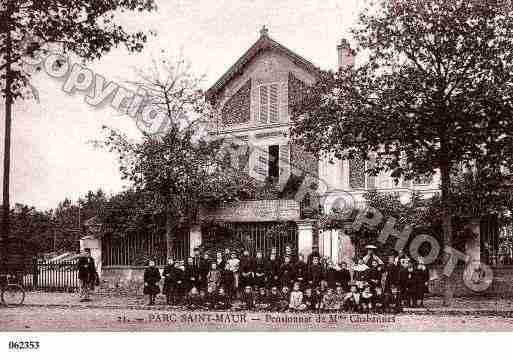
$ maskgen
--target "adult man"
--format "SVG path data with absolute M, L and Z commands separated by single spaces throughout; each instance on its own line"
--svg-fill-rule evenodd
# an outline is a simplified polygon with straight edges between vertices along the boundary
M 90 301 L 89 295 L 91 287 L 94 287 L 96 280 L 96 274 L 97 276 L 94 260 L 91 255 L 91 251 L 90 248 L 85 248 L 84 253 L 79 257 L 77 265 L 78 271 L 78 277 L 80 281 L 80 292 L 81 302 Z

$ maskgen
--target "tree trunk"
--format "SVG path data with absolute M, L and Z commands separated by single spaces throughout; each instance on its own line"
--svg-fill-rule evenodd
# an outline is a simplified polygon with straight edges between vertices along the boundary
M 449 204 L 450 186 L 451 181 L 450 176 L 450 168 L 447 163 L 443 163 L 440 167 L 441 177 L 441 188 L 442 196 L 441 194 L 443 220 L 442 224 L 444 247 L 452 247 L 452 212 Z M 443 273 L 444 295 L 443 306 L 451 306 L 454 292 L 453 279 L 451 275 L 447 276 Z M 444 265 L 447 263 L 444 260 Z
M 12 90 L 13 79 L 12 78 L 11 64 L 12 58 L 12 45 L 10 29 L 9 27 L 6 32 L 6 46 L 5 59 L 6 63 L 5 72 L 6 79 L 5 84 L 5 127 L 4 150 L 4 158 L 3 189 L 2 222 L 2 229 L 1 233 L 2 241 L 2 247 L 3 258 L 0 258 L 0 270 L 4 271 L 8 271 L 10 261 L 9 257 L 10 241 L 10 198 L 9 194 L 10 180 L 10 160 L 11 138 L 12 114 L 13 97 Z

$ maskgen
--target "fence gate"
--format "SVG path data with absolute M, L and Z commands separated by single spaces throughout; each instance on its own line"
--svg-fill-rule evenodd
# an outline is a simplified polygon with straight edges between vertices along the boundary
M 261 251 L 268 257 L 272 247 L 276 247 L 279 254 L 284 254 L 286 245 L 289 244 L 296 250 L 298 246 L 298 235 L 297 226 L 294 222 L 289 223 L 275 222 L 250 222 L 248 223 L 235 222 L 231 223 L 225 223 L 224 226 L 228 229 L 231 236 L 242 244 L 244 248 L 249 250 L 252 255 L 255 255 L 256 251 Z M 202 236 L 208 236 L 215 237 L 215 233 L 204 231 Z
M 137 233 L 129 233 L 119 237 L 115 237 L 110 234 L 102 237 L 102 263 L 103 267 L 114 266 L 142 266 L 147 265 L 148 258 L 154 259 L 157 265 L 165 265 L 167 261 L 167 245 L 164 231 L 155 231 L 155 232 Z M 181 228 L 175 232 L 173 247 L 173 257 L 178 260 L 183 260 L 189 256 L 190 233 L 189 228 Z
M 32 266 L 32 271 L 27 271 L 23 276 L 23 285 L 27 288 L 36 290 L 59 291 L 74 291 L 79 288 L 79 284 L 77 264 L 77 259 L 69 260 L 61 260 L 57 261 L 38 259 L 34 259 Z

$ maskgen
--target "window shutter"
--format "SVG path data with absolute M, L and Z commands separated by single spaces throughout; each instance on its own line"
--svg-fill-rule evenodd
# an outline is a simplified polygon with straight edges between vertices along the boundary
M 376 176 L 375 176 L 368 174 L 367 175 L 367 188 L 370 189 L 375 189 L 376 187 Z M 366 164 L 369 166 L 369 169 L 373 169 L 375 166 L 375 162 L 374 158 L 370 158 L 372 159 Z
M 268 122 L 268 90 L 267 86 L 260 86 L 259 103 L 259 122 L 264 124 Z
M 269 88 L 269 122 L 271 123 L 275 123 L 279 122 L 279 97 L 278 84 L 271 84 Z
M 255 172 L 258 176 L 257 180 L 263 181 L 268 177 L 269 155 L 267 151 L 260 149 L 258 149 L 255 154 L 257 157 L 256 156 L 255 167 Z
M 238 150 L 238 157 L 237 155 L 238 160 L 237 167 L 239 170 L 249 174 L 249 146 L 247 145 L 241 145 Z
M 285 186 L 289 178 L 290 174 L 290 145 L 288 144 L 283 144 L 285 145 L 280 145 L 279 160 L 279 172 L 280 170 L 279 177 L 279 181 L 280 185 Z

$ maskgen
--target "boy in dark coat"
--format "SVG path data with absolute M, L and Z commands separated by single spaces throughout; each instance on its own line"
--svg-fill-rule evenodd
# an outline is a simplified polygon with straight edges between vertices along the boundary
M 336 288 L 337 284 L 336 280 L 337 274 L 337 270 L 335 266 L 331 260 L 329 260 L 327 264 L 326 270 L 325 273 L 326 273 L 325 277 L 328 283 L 328 287 L 332 288 Z
M 184 276 L 185 288 L 187 292 L 191 290 L 194 287 L 198 288 L 199 283 L 199 273 L 198 266 L 194 265 L 194 258 L 190 257 L 187 259 L 187 263 L 184 266 Z
M 204 253 L 202 258 L 201 258 L 199 263 L 198 278 L 198 282 L 199 286 L 201 289 L 205 289 L 207 285 L 207 277 L 208 273 L 210 270 L 210 262 L 208 253 Z
M 349 283 L 351 280 L 351 276 L 350 272 L 347 268 L 347 263 L 343 262 L 342 261 L 339 265 L 340 270 L 337 271 L 336 276 L 336 283 L 341 285 L 344 292 L 348 292 L 349 290 Z
M 257 251 L 256 256 L 254 267 L 254 284 L 257 288 L 261 288 L 266 286 L 267 282 L 267 261 L 263 258 L 263 254 L 261 251 Z
M 375 312 L 380 314 L 384 313 L 384 297 L 382 289 L 379 285 L 378 287 L 375 288 L 375 293 L 373 299 L 373 304 L 374 310 Z
M 416 300 L 416 276 L 413 264 L 410 264 L 405 274 L 403 274 L 403 281 L 402 285 L 405 290 L 405 301 L 407 307 L 416 307 L 415 298 Z
M 280 279 L 282 287 L 285 286 L 291 288 L 293 284 L 294 280 L 294 272 L 293 267 L 291 261 L 291 257 L 287 255 L 287 256 L 284 257 L 284 263 L 281 265 L 280 270 Z
M 391 285 L 398 286 L 399 284 L 400 275 L 399 277 L 400 270 L 399 263 L 395 263 L 395 258 L 392 256 L 390 256 L 388 262 L 385 266 L 384 271 L 384 292 L 388 294 L 391 290 Z
M 158 268 L 155 267 L 155 262 L 152 260 L 149 261 L 149 266 L 145 269 L 144 274 L 144 288 L 143 292 L 149 296 L 149 305 L 154 305 L 156 296 L 161 291 L 157 283 L 161 280 L 161 276 Z
M 299 254 L 298 259 L 296 263 L 294 263 L 294 267 L 295 281 L 299 282 L 301 290 L 302 288 L 303 290 L 307 282 L 308 271 L 308 267 L 306 262 L 305 262 L 303 254 Z
M 249 254 L 249 250 L 244 250 L 243 254 L 240 258 L 240 287 L 243 288 L 247 286 L 252 286 L 253 282 L 255 267 L 255 263 L 253 258 Z
M 371 267 L 368 271 L 367 276 L 367 280 L 371 287 L 371 290 L 374 291 L 377 286 L 381 286 L 382 272 L 381 268 L 379 266 L 377 261 L 373 259 L 371 263 Z
M 174 260 L 172 258 L 168 259 L 168 264 L 164 268 L 163 272 L 164 282 L 164 286 L 163 291 L 166 296 L 166 301 L 167 305 L 175 305 L 179 302 L 181 293 L 181 287 L 183 279 L 183 272 L 175 266 Z
M 424 305 L 423 300 L 424 302 L 424 297 L 425 293 L 429 293 L 428 292 L 429 272 L 421 259 L 420 258 L 417 267 L 415 271 L 415 301 L 418 306 L 423 307 Z
M 242 309 L 245 310 L 253 310 L 255 307 L 255 297 L 253 293 L 252 287 L 250 285 L 246 285 L 243 292 L 241 296 L 242 305 Z
M 312 262 L 310 266 L 308 276 L 308 280 L 309 286 L 313 287 L 311 288 L 316 288 L 320 283 L 323 277 L 323 273 L 322 268 L 319 262 L 319 257 L 313 257 Z
M 402 301 L 399 289 L 396 285 L 392 285 L 390 292 L 384 293 L 383 304 L 384 302 L 383 309 L 385 313 L 397 314 L 402 312 Z
M 276 255 L 277 254 L 271 253 L 269 262 L 268 264 L 270 268 L 270 279 L 269 283 L 271 287 L 275 286 L 279 287 L 281 283 L 280 278 L 280 269 L 281 265 L 279 260 Z

